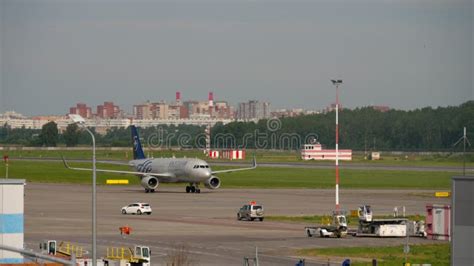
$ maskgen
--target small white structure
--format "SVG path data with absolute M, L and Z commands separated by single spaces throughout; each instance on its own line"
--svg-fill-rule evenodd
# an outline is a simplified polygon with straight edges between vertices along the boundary
M 451 205 L 433 204 L 427 204 L 426 207 L 426 224 L 427 238 L 434 240 L 451 240 Z
M 21 179 L 0 179 L 0 244 L 16 248 L 23 249 L 24 245 L 24 190 L 25 180 Z M 0 250 L 0 264 L 12 264 L 23 263 L 23 256 L 17 253 L 8 251 Z
M 380 152 L 372 152 L 371 155 L 371 160 L 380 160 Z
M 304 160 L 336 160 L 336 150 L 328 149 L 323 149 L 322 145 L 319 143 L 316 143 L 312 144 L 305 144 L 302 149 L 301 152 L 301 158 Z M 352 150 L 346 149 L 345 150 L 339 149 L 339 160 L 352 160 Z

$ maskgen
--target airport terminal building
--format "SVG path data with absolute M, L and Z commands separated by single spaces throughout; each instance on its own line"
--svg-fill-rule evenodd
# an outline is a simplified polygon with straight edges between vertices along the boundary
M 0 179 L 0 245 L 23 249 L 24 245 L 24 190 L 25 180 L 21 179 Z M 23 256 L 20 254 L 8 251 L 0 250 L 0 264 L 6 264 L 23 263 Z

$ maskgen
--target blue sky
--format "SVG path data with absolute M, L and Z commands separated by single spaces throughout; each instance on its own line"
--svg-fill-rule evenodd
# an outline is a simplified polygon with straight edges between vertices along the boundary
M 321 109 L 334 100 L 334 90 L 328 79 L 336 77 L 345 80 L 341 90 L 341 100 L 344 106 L 351 107 L 379 104 L 404 109 L 432 106 L 456 105 L 474 98 L 473 75 L 473 4 L 470 0 L 428 1 L 364 1 L 360 0 L 332 1 L 96 1 L 24 1 L 0 0 L 0 111 L 13 110 L 27 114 L 63 114 L 75 103 L 81 101 L 94 106 L 104 101 L 113 100 L 130 112 L 132 105 L 148 99 L 173 101 L 175 90 L 181 91 L 184 99 L 206 99 L 208 91 L 213 90 L 217 100 L 224 99 L 234 103 L 251 99 L 269 100 L 275 108 L 298 107 Z

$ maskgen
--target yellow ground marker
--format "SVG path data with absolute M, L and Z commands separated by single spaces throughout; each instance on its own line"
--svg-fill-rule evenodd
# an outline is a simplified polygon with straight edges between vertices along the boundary
M 107 185 L 125 185 L 129 184 L 129 180 L 125 179 L 121 179 L 117 180 L 107 179 L 106 182 Z
M 450 197 L 450 192 L 435 192 L 435 197 L 444 198 Z

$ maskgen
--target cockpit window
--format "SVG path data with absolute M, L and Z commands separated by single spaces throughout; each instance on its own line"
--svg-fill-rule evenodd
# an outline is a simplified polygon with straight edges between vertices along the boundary
M 193 167 L 194 169 L 199 168 L 209 168 L 209 165 L 194 165 Z

